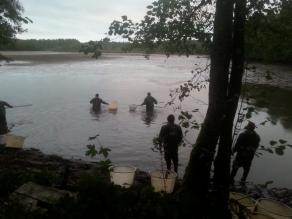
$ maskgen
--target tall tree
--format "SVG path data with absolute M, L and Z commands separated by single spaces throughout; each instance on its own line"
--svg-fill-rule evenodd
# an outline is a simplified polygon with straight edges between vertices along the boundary
M 12 39 L 14 39 L 17 33 L 20 33 L 24 31 L 23 27 L 22 29 L 22 24 L 31 22 L 30 18 L 24 17 L 22 15 L 24 9 L 18 0 L 1 0 L 0 3 L 0 45 L 10 43 Z
M 217 210 L 213 216 L 211 211 L 207 213 L 215 218 L 230 218 L 231 216 L 228 209 L 230 167 L 230 159 L 231 151 L 233 122 L 240 94 L 244 64 L 244 28 L 246 12 L 246 0 L 217 0 L 215 9 L 214 26 L 209 24 L 213 17 L 210 8 L 214 1 L 159 0 L 147 7 L 150 9 L 142 22 L 135 24 L 125 16 L 121 22 L 115 20 L 110 27 L 110 34 L 119 34 L 139 45 L 143 45 L 154 47 L 159 44 L 164 46 L 166 53 L 179 51 L 188 55 L 191 50 L 191 42 L 195 39 L 199 39 L 207 44 L 212 38 L 211 49 L 211 61 L 209 91 L 209 104 L 205 119 L 193 149 L 190 156 L 190 160 L 186 169 L 180 194 L 188 209 L 192 209 L 196 208 L 196 214 L 201 215 L 206 214 L 206 210 L 210 204 Z M 214 180 L 212 184 L 210 179 L 212 163 L 214 166 Z M 217 149 L 216 161 L 214 162 L 216 150 Z M 216 192 L 210 194 L 211 190 Z M 213 32 L 212 37 L 209 32 Z M 215 199 L 210 199 L 210 197 L 215 197 Z M 135 36 L 133 41 L 132 35 Z

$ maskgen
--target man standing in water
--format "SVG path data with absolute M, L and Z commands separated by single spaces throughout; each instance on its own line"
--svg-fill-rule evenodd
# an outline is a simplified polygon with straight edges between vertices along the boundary
M 175 119 L 174 115 L 170 114 L 167 118 L 167 124 L 163 126 L 162 127 L 160 131 L 159 138 L 160 146 L 162 143 L 164 150 L 164 157 L 167 165 L 167 169 L 171 171 L 171 162 L 173 162 L 174 167 L 174 171 L 177 173 L 178 169 L 178 147 L 182 140 L 183 136 L 182 130 L 180 126 L 174 123 Z
M 12 106 L 5 102 L 0 100 L 0 135 L 8 134 L 9 130 L 7 126 L 6 116 L 6 112 L 5 107 L 13 108 Z
M 256 151 L 259 146 L 260 141 L 260 137 L 259 136 L 254 130 L 256 127 L 254 123 L 253 122 L 249 122 L 245 128 L 246 130 L 242 133 L 240 134 L 234 147 L 233 150 L 232 154 L 237 153 L 236 157 L 233 163 L 231 174 L 231 181 L 233 185 L 235 175 L 240 167 L 243 167 L 244 172 L 243 173 L 241 180 L 242 183 L 245 183 L 247 177 L 251 166 L 252 161 L 254 157 Z
M 98 112 L 101 110 L 101 104 L 104 104 L 109 105 L 108 103 L 104 101 L 100 98 L 99 99 L 99 94 L 96 94 L 94 98 L 90 100 L 90 102 L 92 105 L 92 107 L 93 111 Z
M 154 108 L 154 104 L 157 104 L 157 100 L 153 97 L 152 97 L 150 92 L 148 92 L 146 97 L 141 105 L 146 105 L 146 112 L 153 112 Z

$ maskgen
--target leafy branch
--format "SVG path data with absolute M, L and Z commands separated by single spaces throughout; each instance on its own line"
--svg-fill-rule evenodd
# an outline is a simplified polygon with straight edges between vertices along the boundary
M 280 139 L 278 141 L 272 140 L 270 141 L 270 145 L 269 147 L 261 145 L 256 153 L 257 158 L 258 157 L 262 155 L 264 155 L 259 151 L 264 151 L 272 154 L 276 154 L 280 156 L 284 155 L 286 148 L 292 148 L 292 145 L 287 142 L 286 140 Z
M 95 144 L 89 144 L 85 147 L 87 147 L 86 156 L 88 156 L 92 158 L 96 156 L 99 156 L 99 159 L 98 164 L 106 169 L 108 169 L 112 163 L 108 157 L 111 150 L 111 149 L 108 148 L 103 146 L 100 141 L 98 137 L 99 137 L 99 134 L 96 135 L 92 137 L 89 137 L 88 141 L 92 141 L 96 140 L 96 141 L 98 144 L 99 148 L 97 150 Z

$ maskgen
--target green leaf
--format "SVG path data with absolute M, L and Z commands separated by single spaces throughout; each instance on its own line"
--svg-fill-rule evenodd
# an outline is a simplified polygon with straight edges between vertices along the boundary
M 181 126 L 184 128 L 189 128 L 189 122 L 187 121 L 183 121 L 185 122 L 182 122 Z
M 287 143 L 287 141 L 282 139 L 279 139 L 279 141 L 282 145 L 283 144 Z
M 272 149 L 268 148 L 267 147 L 266 151 L 272 154 L 274 153 Z
M 270 143 L 270 145 L 275 146 L 273 145 L 277 144 L 277 142 L 273 140 L 271 140 Z
M 275 151 L 277 155 L 282 156 L 284 153 L 283 149 L 279 148 L 275 148 Z
M 101 146 L 99 150 L 98 154 L 102 154 L 105 158 L 107 158 L 109 153 L 111 150 L 112 149 L 106 148 Z
M 95 145 L 87 145 L 88 150 L 86 152 L 86 156 L 95 157 L 97 154 L 97 152 L 95 148 Z

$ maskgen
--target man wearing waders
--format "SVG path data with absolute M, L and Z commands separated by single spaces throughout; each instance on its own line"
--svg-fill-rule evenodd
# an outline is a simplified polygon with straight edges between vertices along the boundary
M 92 105 L 92 110 L 95 112 L 99 112 L 101 109 L 101 104 L 105 104 L 108 105 L 108 103 L 104 101 L 100 98 L 99 99 L 99 94 L 96 94 L 94 98 L 90 100 L 90 102 Z
M 243 167 L 244 172 L 243 173 L 241 180 L 242 183 L 245 183 L 247 177 L 250 169 L 253 158 L 258 147 L 260 142 L 260 138 L 258 134 L 254 131 L 255 127 L 256 127 L 254 123 L 250 122 L 249 122 L 247 126 L 245 128 L 246 130 L 242 133 L 239 136 L 233 149 L 232 154 L 236 153 L 237 151 L 237 154 L 233 163 L 231 174 L 231 181 L 232 185 L 234 182 L 234 178 L 237 172 L 240 167 Z
M 174 123 L 175 119 L 174 115 L 170 114 L 167 118 L 167 124 L 163 126 L 162 127 L 160 131 L 159 137 L 160 145 L 162 144 L 164 149 L 164 157 L 167 165 L 167 169 L 171 171 L 171 162 L 173 162 L 174 170 L 176 173 L 178 170 L 178 147 L 182 140 L 183 136 L 182 130 L 180 126 Z
M 146 112 L 153 112 L 154 108 L 154 104 L 157 104 L 157 100 L 153 97 L 152 97 L 150 92 L 148 92 L 146 97 L 141 105 L 146 105 Z
M 12 107 L 12 106 L 5 102 L 0 100 L 0 135 L 8 134 L 9 130 L 7 126 L 6 116 L 6 112 L 5 107 L 13 108 Z

